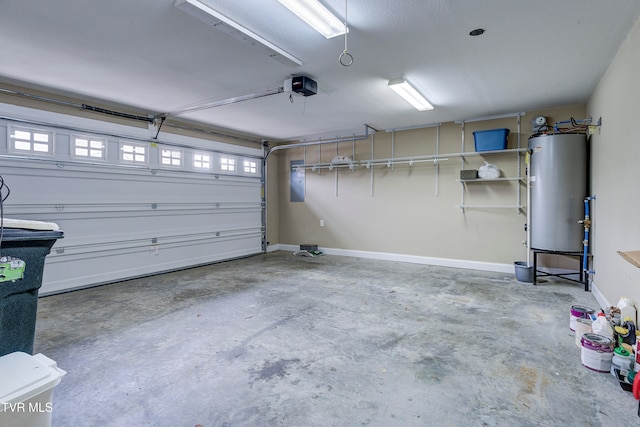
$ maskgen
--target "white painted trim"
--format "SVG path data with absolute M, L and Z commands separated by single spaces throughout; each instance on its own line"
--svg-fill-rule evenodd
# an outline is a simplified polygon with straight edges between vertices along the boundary
M 595 283 L 595 281 L 591 281 L 591 292 L 592 294 L 599 304 L 602 309 L 607 308 L 613 306 L 610 303 L 602 293 L 599 289 Z
M 340 249 L 336 248 L 319 248 L 320 251 L 328 255 L 334 255 L 401 262 L 447 267 L 516 274 L 512 264 L 507 264 L 465 260 L 430 257 L 389 253 Z M 281 250 L 294 252 L 300 250 L 298 245 L 293 245 L 280 244 L 270 246 L 278 249 L 272 249 L 268 248 L 268 252 L 274 250 Z
M 285 250 L 280 247 L 283 246 L 279 244 L 275 244 L 273 245 L 268 245 L 267 248 L 266 252 L 268 253 L 273 252 L 280 250 Z

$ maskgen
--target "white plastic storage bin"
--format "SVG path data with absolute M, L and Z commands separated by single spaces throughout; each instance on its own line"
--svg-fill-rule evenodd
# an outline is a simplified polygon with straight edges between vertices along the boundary
M 14 352 L 0 357 L 0 427 L 51 427 L 51 422 L 53 407 L 52 399 L 53 389 L 59 383 L 66 372 L 58 367 L 56 362 L 41 354 L 31 355 L 21 352 Z

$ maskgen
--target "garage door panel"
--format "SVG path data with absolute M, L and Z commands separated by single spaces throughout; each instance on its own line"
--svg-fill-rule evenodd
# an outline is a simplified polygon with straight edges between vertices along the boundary
M 169 271 L 251 255 L 261 251 L 261 233 L 257 230 L 251 234 L 221 238 L 217 240 L 188 241 L 164 245 L 159 243 L 156 248 L 151 245 L 124 248 L 104 249 L 97 251 L 87 251 L 80 253 L 57 252 L 55 247 L 47 258 L 43 280 L 45 284 L 41 290 L 41 295 L 82 288 L 90 284 L 95 285 Z M 83 265 L 81 270 L 70 274 L 69 265 Z
M 65 232 L 65 238 L 56 244 L 59 246 L 69 247 L 75 244 L 88 244 L 105 241 L 117 242 L 138 238 L 164 237 L 178 235 L 193 235 L 205 232 L 223 232 L 255 228 L 261 225 L 256 220 L 260 214 L 260 207 L 247 210 L 214 211 L 210 210 L 203 212 L 184 211 L 151 213 L 145 212 L 76 213 L 70 215 L 63 212 L 35 215 L 39 220 L 58 223 Z M 7 216 L 23 218 L 27 215 L 13 212 Z
M 82 168 L 67 166 L 65 170 L 56 170 L 54 165 L 30 164 L 23 161 L 18 164 L 5 161 L 1 165 L 3 175 L 11 175 L 12 204 L 33 203 L 32 189 L 38 188 L 38 203 L 73 204 L 89 204 L 104 203 L 106 198 L 112 206 L 121 203 L 177 203 L 198 203 L 205 199 L 213 203 L 223 203 L 242 202 L 250 198 L 259 200 L 260 192 L 260 182 L 255 179 L 223 177 L 218 179 L 200 174 L 190 174 L 186 177 L 173 175 L 163 177 L 142 175 L 144 171 L 135 174 L 129 171 L 116 168 L 98 173 L 88 172 Z M 71 189 L 67 182 L 82 177 L 82 182 L 75 183 Z M 80 201 L 78 191 L 82 193 Z

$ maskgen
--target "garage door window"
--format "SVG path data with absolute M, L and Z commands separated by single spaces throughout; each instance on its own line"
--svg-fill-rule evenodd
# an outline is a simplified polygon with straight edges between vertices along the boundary
M 83 159 L 102 160 L 102 161 L 106 160 L 106 140 L 102 138 L 97 138 L 88 136 L 74 135 L 72 137 L 72 142 L 71 157 Z
M 221 157 L 220 162 L 220 167 L 222 171 L 233 172 L 236 170 L 236 160 L 232 158 L 225 157 Z
M 53 156 L 53 132 L 27 128 L 15 127 L 9 126 L 9 143 L 8 152 L 37 155 L 44 155 Z
M 172 148 L 164 147 L 160 147 L 160 162 L 162 166 L 175 167 L 182 167 L 183 163 L 183 154 L 182 150 Z
M 206 153 L 194 153 L 193 158 L 193 165 L 196 170 L 209 170 L 211 167 L 211 155 Z
M 120 161 L 124 163 L 144 165 L 148 163 L 148 149 L 146 145 L 136 144 L 126 142 L 128 143 L 120 143 Z
M 250 174 L 257 174 L 257 163 L 258 162 L 254 161 L 245 160 L 244 163 L 244 172 Z

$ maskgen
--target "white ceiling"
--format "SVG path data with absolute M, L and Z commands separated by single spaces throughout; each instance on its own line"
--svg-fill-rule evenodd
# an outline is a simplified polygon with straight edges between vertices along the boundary
M 271 140 L 299 139 L 362 133 L 366 124 L 378 129 L 400 128 L 586 102 L 599 80 L 640 15 L 639 0 L 348 0 L 348 49 L 355 59 L 351 67 L 341 66 L 338 59 L 344 48 L 343 36 L 326 40 L 275 0 L 205 0 L 210 6 L 302 60 L 302 66 L 289 67 L 174 7 L 174 0 L 110 0 L 90 2 L 85 0 L 0 0 L 0 81 L 86 100 L 132 107 L 143 113 L 156 114 L 278 88 L 291 75 L 305 74 L 318 82 L 318 95 L 292 98 L 283 93 L 186 114 L 184 119 Z M 387 88 L 388 79 L 404 76 L 429 98 L 436 109 L 419 113 Z M 327 7 L 344 20 L 345 0 L 321 0 Z M 469 36 L 470 30 L 483 27 L 487 32 L 478 38 Z

